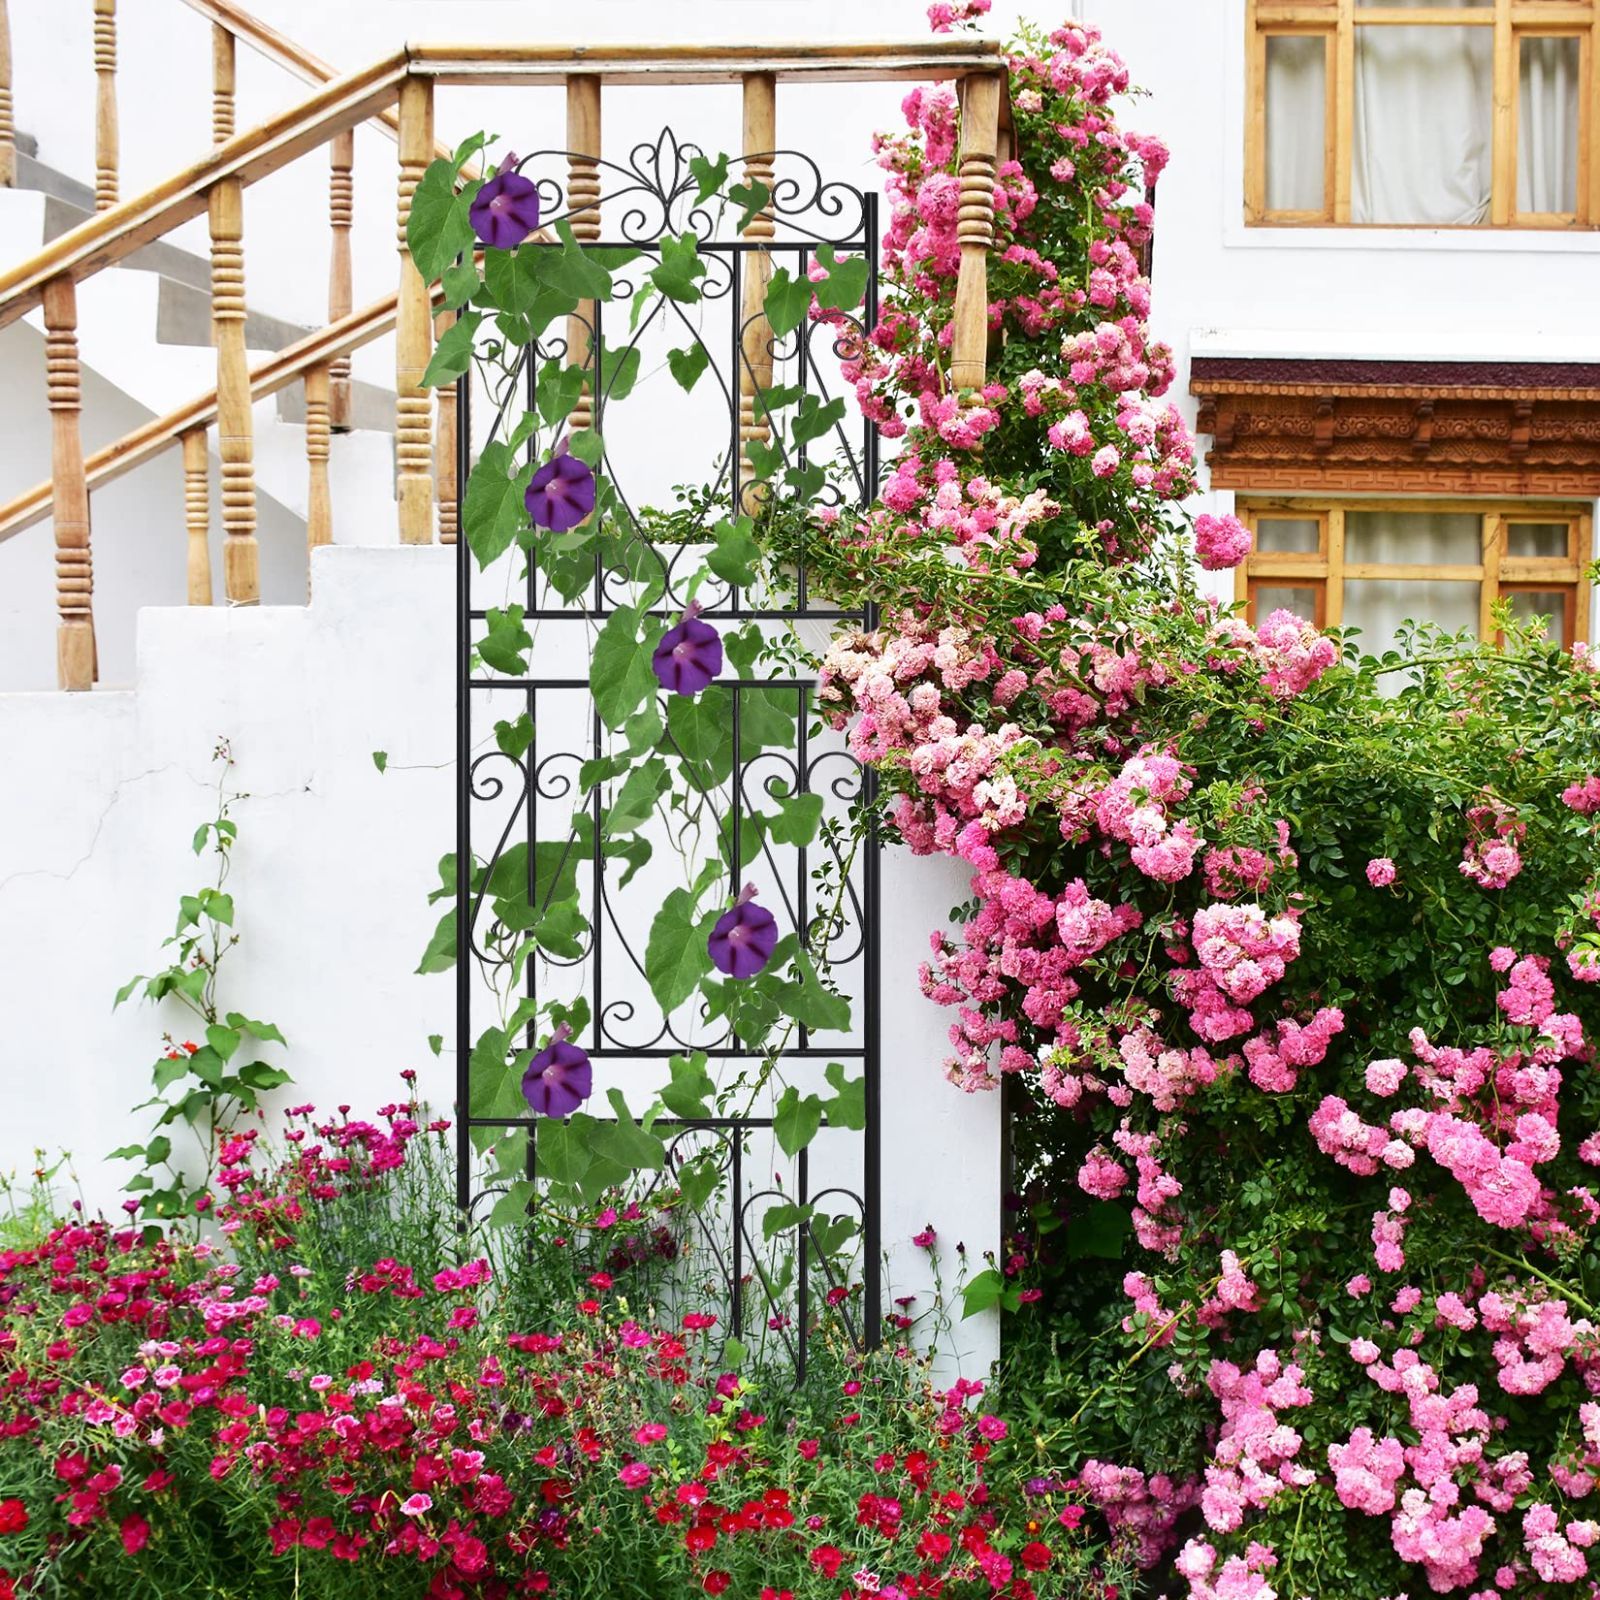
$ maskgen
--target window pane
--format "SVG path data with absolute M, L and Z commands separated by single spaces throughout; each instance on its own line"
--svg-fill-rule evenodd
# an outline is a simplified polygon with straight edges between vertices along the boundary
M 1324 211 L 1326 46 L 1324 35 L 1269 35 L 1266 39 L 1266 92 L 1265 115 L 1266 169 L 1265 197 L 1268 211 Z
M 1275 583 L 1258 583 L 1253 585 L 1251 591 L 1255 607 L 1255 617 L 1258 624 L 1265 621 L 1275 610 L 1287 610 L 1307 621 L 1315 621 L 1318 610 L 1318 591 L 1317 587 Z
M 1256 549 L 1263 553 L 1317 553 L 1320 548 L 1320 524 L 1317 518 L 1262 517 L 1257 519 L 1256 536 Z
M 1567 559 L 1569 552 L 1569 526 L 1563 523 L 1512 523 L 1506 527 L 1506 555 L 1521 559 Z
M 1345 558 L 1348 563 L 1417 564 L 1478 566 L 1481 560 L 1481 518 L 1475 513 L 1416 513 L 1351 511 L 1345 515 Z
M 1523 37 L 1519 39 L 1520 59 L 1517 119 L 1518 213 L 1576 214 L 1577 207 L 1580 40 L 1576 37 Z
M 1536 618 L 1545 620 L 1546 635 L 1551 641 L 1566 647 L 1570 642 L 1566 637 L 1566 591 L 1560 590 L 1545 591 L 1513 590 L 1506 595 L 1510 602 L 1510 611 L 1514 620 L 1525 623 Z
M 1492 184 L 1491 143 L 1493 29 L 1481 26 L 1364 25 L 1356 28 L 1354 52 L 1354 108 L 1351 217 L 1357 223 L 1462 225 L 1488 220 Z
M 1411 581 L 1350 579 L 1345 582 L 1342 626 L 1362 629 L 1357 643 L 1364 654 L 1379 656 L 1396 647 L 1401 623 L 1408 621 L 1435 623 L 1452 633 L 1464 628 L 1477 633 L 1480 584 L 1469 580 Z

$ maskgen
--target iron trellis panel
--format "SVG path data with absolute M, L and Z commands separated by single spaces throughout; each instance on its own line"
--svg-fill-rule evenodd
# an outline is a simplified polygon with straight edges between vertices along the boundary
M 536 640 L 525 677 L 488 671 L 474 651 L 492 597 L 506 603 L 505 573 L 479 573 L 466 537 L 465 492 L 475 447 L 506 434 L 516 403 L 537 407 L 540 359 L 568 355 L 560 336 L 539 339 L 492 391 L 472 369 L 458 382 L 458 492 L 462 500 L 456 574 L 457 774 L 456 871 L 457 1200 L 468 1217 L 487 1199 L 478 1142 L 508 1129 L 528 1129 L 527 1175 L 538 1175 L 538 1118 L 473 1103 L 472 1054 L 507 963 L 490 904 L 497 871 L 525 857 L 530 907 L 570 880 L 587 914 L 589 939 L 576 960 L 528 959 L 514 988 L 519 996 L 583 993 L 593 1020 L 583 1042 L 600 1080 L 643 1087 L 629 1103 L 637 1111 L 669 1058 L 699 1048 L 726 1084 L 761 1058 L 728 1030 L 707 1032 L 704 1014 L 640 1017 L 644 894 L 658 892 L 646 862 L 639 894 L 603 844 L 604 782 L 584 792 L 572 769 L 605 756 L 611 738 L 588 699 L 589 632 L 640 593 L 638 561 L 663 590 L 651 610 L 674 621 L 684 606 L 683 582 L 699 564 L 692 542 L 633 545 L 624 571 L 596 552 L 592 574 L 563 594 L 531 563 L 519 597 Z M 690 798 L 710 815 L 736 891 L 752 833 L 758 846 L 747 870 L 765 874 L 764 899 L 786 927 L 828 954 L 830 971 L 854 1002 L 849 1035 L 820 1038 L 801 1027 L 779 1055 L 780 1072 L 810 1081 L 833 1062 L 864 1078 L 865 1128 L 851 1136 L 853 1183 L 836 1182 L 843 1128 L 799 1153 L 771 1185 L 751 1175 L 761 1156 L 777 1155 L 770 1101 L 754 1096 L 737 1114 L 658 1120 L 669 1151 L 664 1183 L 697 1151 L 718 1147 L 728 1200 L 714 1215 L 694 1212 L 694 1248 L 716 1270 L 731 1314 L 729 1332 L 743 1339 L 753 1328 L 752 1284 L 802 1376 L 815 1293 L 842 1286 L 811 1219 L 786 1230 L 793 1247 L 793 1291 L 777 1291 L 760 1263 L 759 1221 L 770 1203 L 840 1204 L 858 1213 L 861 1304 L 846 1326 L 858 1344 L 878 1342 L 881 1312 L 880 1159 L 879 866 L 875 832 L 849 854 L 826 832 L 808 847 L 775 842 L 758 808 L 783 796 L 818 796 L 828 817 L 871 817 L 875 780 L 814 717 L 811 677 L 791 672 L 778 678 L 727 674 L 705 694 L 727 697 L 729 770 L 724 783 Z M 659 300 L 618 349 L 645 352 L 651 330 L 700 343 L 726 420 L 705 422 L 722 453 L 708 477 L 710 503 L 732 507 L 740 438 L 741 288 L 749 256 L 758 249 L 803 278 L 822 243 L 867 259 L 869 283 L 859 317 L 812 321 L 769 345 L 776 368 L 804 393 L 826 399 L 840 360 L 877 320 L 877 197 L 825 181 L 803 154 L 778 152 L 772 202 L 778 234 L 771 242 L 717 237 L 716 218 L 696 203 L 688 163 L 697 150 L 666 130 L 622 164 L 602 163 L 602 215 L 620 219 L 620 233 L 599 246 L 639 250 L 647 266 L 662 235 L 692 229 L 707 267 L 699 327 L 676 302 Z M 809 591 L 802 547 L 786 593 L 707 584 L 704 617 L 773 633 L 874 624 L 875 617 L 817 603 Z M 807 466 L 823 455 L 833 468 L 821 500 L 846 510 L 872 503 L 881 473 L 876 428 L 839 420 L 824 437 L 785 455 L 785 465 Z M 608 392 L 599 355 L 636 282 L 619 275 L 610 301 L 596 307 L 588 340 L 594 415 L 624 524 L 635 524 L 651 490 L 634 490 L 628 440 L 607 425 Z M 501 752 L 490 733 L 496 710 L 513 703 L 530 718 L 534 739 L 520 759 Z M 812 900 L 819 856 L 838 881 L 832 910 Z M 560 183 L 538 178 L 547 228 L 563 216 Z M 678 754 L 677 783 L 689 769 L 661 694 L 665 757 Z M 548 150 L 522 164 L 529 176 L 568 155 Z M 726 323 L 721 338 L 704 333 L 708 317 Z

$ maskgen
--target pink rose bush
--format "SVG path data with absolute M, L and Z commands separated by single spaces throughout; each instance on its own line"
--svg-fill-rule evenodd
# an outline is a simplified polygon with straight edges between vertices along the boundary
M 1072 1450 L 1093 1517 L 1147 1569 L 1150 1595 L 1259 1600 L 1315 1594 L 1593 1597 L 1600 1480 L 1600 1087 L 1592 1046 L 1600 1021 L 1600 799 L 1591 659 L 1524 639 L 1495 652 L 1430 634 L 1407 672 L 1386 671 L 1286 609 L 1248 621 L 1205 585 L 1249 554 L 1249 532 L 1229 514 L 1181 512 L 1194 487 L 1194 447 L 1170 399 L 1171 355 L 1150 334 L 1140 253 L 1153 225 L 1147 194 L 1167 152 L 1119 127 L 1113 105 L 1129 78 L 1092 27 L 1025 35 L 1011 57 L 1016 156 L 997 171 L 989 377 L 983 390 L 961 395 L 948 382 L 948 332 L 954 299 L 957 107 L 939 90 L 907 97 L 907 132 L 879 141 L 890 190 L 885 308 L 851 368 L 859 405 L 899 451 L 876 509 L 838 533 L 825 583 L 879 609 L 877 626 L 837 637 L 821 666 L 819 707 L 884 784 L 887 825 L 909 851 L 961 861 L 971 897 L 930 939 L 922 990 L 951 1014 L 944 1076 L 963 1093 L 1005 1092 L 1010 1110 L 1014 1228 L 990 1274 L 1013 1307 L 1001 1377 Z

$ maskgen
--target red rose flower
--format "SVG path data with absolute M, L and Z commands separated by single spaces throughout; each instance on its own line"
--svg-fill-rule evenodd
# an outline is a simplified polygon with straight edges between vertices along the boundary
M 1033 1572 L 1043 1571 L 1049 1564 L 1053 1556 L 1047 1545 L 1037 1541 L 1032 1541 L 1025 1545 L 1020 1552 L 1020 1559 L 1024 1567 Z
M 22 1532 L 29 1524 L 29 1515 L 22 1500 L 15 1498 L 0 1501 L 0 1534 L 13 1534 Z

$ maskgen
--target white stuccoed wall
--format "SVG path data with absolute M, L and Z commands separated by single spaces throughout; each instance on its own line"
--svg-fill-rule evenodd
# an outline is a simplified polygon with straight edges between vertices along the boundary
M 312 607 L 149 609 L 140 616 L 137 683 L 131 692 L 0 694 L 0 741 L 11 778 L 0 790 L 0 1012 L 8 1020 L 0 1050 L 0 1171 L 31 1168 L 34 1150 L 71 1149 L 91 1205 L 114 1207 L 125 1166 L 101 1159 L 146 1126 L 127 1109 L 144 1097 L 163 1031 L 194 1036 L 181 1007 L 111 1006 L 113 994 L 133 972 L 151 969 L 174 920 L 177 896 L 210 879 L 188 844 L 195 827 L 213 813 L 217 769 L 208 758 L 219 736 L 233 741 L 240 835 L 232 878 L 241 942 L 226 963 L 226 1003 L 280 1024 L 290 1044 L 279 1056 L 297 1081 L 276 1098 L 371 1110 L 396 1094 L 400 1068 L 415 1067 L 436 1104 L 449 1105 L 455 1079 L 452 1051 L 436 1062 L 425 1042 L 432 1032 L 453 1040 L 454 977 L 412 975 L 440 909 L 426 905 L 439 857 L 453 847 L 453 553 L 442 549 L 333 550 L 316 554 Z M 891 853 L 885 867 L 883 962 L 883 1231 L 893 1292 L 931 1299 L 927 1263 L 908 1238 L 931 1222 L 945 1244 L 948 1279 L 959 1240 L 975 1260 L 998 1244 L 998 1097 L 964 1098 L 937 1082 L 947 1016 L 920 996 L 915 977 L 927 935 L 964 891 L 958 873 Z M 949 1346 L 970 1375 L 994 1355 L 995 1324 L 985 1317 L 963 1325 Z M 388 751 L 388 772 L 376 772 L 372 751 Z

